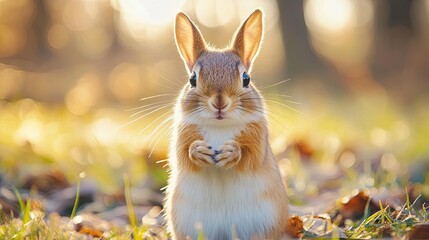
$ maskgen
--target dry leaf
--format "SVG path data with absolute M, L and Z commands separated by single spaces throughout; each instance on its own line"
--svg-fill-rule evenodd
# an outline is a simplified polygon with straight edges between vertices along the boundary
M 30 175 L 30 176 L 26 178 L 24 185 L 23 183 L 23 188 L 31 189 L 35 189 L 39 192 L 46 193 L 50 192 L 53 190 L 63 189 L 69 186 L 70 185 L 66 178 L 62 172 L 57 170 L 52 169 L 49 171 L 47 171 L 41 174 L 34 175 Z
M 83 213 L 83 214 L 77 216 L 73 218 L 73 222 L 75 230 L 77 232 L 89 235 L 96 237 L 102 237 L 104 232 L 109 232 L 112 228 L 112 224 L 92 214 L 87 213 Z
M 88 227 L 82 226 L 78 232 L 82 234 L 90 235 L 91 236 L 101 238 L 103 236 L 103 232 L 100 231 L 95 229 L 92 229 Z
M 288 226 L 288 233 L 293 237 L 297 238 L 301 237 L 304 230 L 303 225 L 303 221 L 297 216 L 291 216 L 293 217 L 289 218 L 287 226 Z
M 362 217 L 364 213 L 369 197 L 365 192 L 361 191 L 356 194 L 351 196 L 345 197 L 341 200 L 341 207 L 339 210 L 340 215 L 342 215 L 344 219 L 356 219 Z
M 413 229 L 408 235 L 408 239 L 429 239 L 429 223 L 423 223 L 421 224 L 416 224 Z

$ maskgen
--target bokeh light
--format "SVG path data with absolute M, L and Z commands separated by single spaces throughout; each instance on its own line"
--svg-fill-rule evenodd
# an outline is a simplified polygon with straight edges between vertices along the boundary
M 236 16 L 235 11 L 235 5 L 234 1 L 222 0 L 218 0 L 209 2 L 199 1 L 195 1 L 195 14 L 198 20 L 198 22 L 208 27 L 216 27 L 221 26 L 227 24 Z
M 324 1 L 308 0 L 304 2 L 304 12 L 305 20 L 312 38 L 311 39 L 313 46 L 318 53 L 332 61 L 337 62 L 344 62 L 348 64 L 365 61 L 369 56 L 372 44 L 373 29 L 372 27 L 374 16 L 373 2 L 369 0 L 358 1 L 346 0 L 330 0 Z M 341 55 L 337 54 L 341 51 Z
M 349 0 L 331 0 L 321 1 L 313 0 L 309 0 L 305 2 L 305 8 L 304 8 L 306 19 L 310 28 L 316 29 L 320 29 L 321 31 L 338 32 L 342 31 L 345 27 L 356 24 L 356 16 L 353 10 L 353 1 Z
M 156 45 L 161 45 L 165 40 L 166 29 L 171 29 L 171 24 L 175 18 L 175 14 L 179 11 L 184 2 L 183 0 L 163 0 L 159 1 L 155 0 L 145 0 L 141 1 L 139 0 L 119 1 L 111 0 L 114 7 L 118 12 L 118 22 L 120 32 L 126 45 L 130 45 L 148 43 L 153 44 L 156 48 Z M 126 42 L 131 41 L 131 44 Z
M 186 70 L 175 45 L 173 28 L 176 12 L 183 11 L 196 23 L 209 43 L 220 48 L 227 46 L 240 23 L 256 8 L 264 10 L 265 32 L 263 44 L 253 69 L 252 80 L 266 98 L 272 150 L 281 160 L 283 174 L 296 177 L 295 190 L 317 192 L 315 180 L 303 172 L 289 172 L 315 160 L 330 168 L 340 165 L 342 171 L 360 167 L 361 162 L 377 158 L 385 171 L 396 171 L 403 162 L 425 160 L 428 153 L 427 143 L 429 111 L 428 103 L 429 77 L 429 2 L 424 0 L 409 1 L 409 12 L 387 1 L 318 0 L 291 1 L 269 0 L 209 0 L 64 0 L 60 1 L 0 0 L 0 161 L 0 166 L 27 166 L 19 162 L 32 163 L 36 159 L 67 170 L 68 177 L 72 178 L 83 171 L 90 177 L 110 178 L 101 184 L 112 193 L 120 180 L 108 177 L 134 171 L 136 179 L 143 178 L 147 166 L 157 166 L 154 162 L 167 157 L 167 153 L 173 103 L 179 91 L 188 81 Z M 363 186 L 377 184 L 373 178 L 359 180 Z M 144 116 L 150 106 L 157 112 Z M 152 96 L 158 96 L 148 100 L 139 99 Z

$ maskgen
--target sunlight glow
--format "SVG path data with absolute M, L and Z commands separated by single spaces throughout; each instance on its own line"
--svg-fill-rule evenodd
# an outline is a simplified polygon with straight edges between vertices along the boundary
M 349 0 L 326 0 L 322 1 L 312 0 L 306 0 L 304 3 L 304 15 L 307 26 L 313 31 L 325 31 L 330 33 L 330 34 L 342 32 L 348 29 L 366 25 L 372 21 L 374 17 L 374 5 L 372 1 L 368 0 L 355 1 Z
M 356 157 L 354 153 L 350 151 L 345 151 L 340 157 L 339 161 L 341 165 L 345 168 L 350 168 L 354 165 L 356 161 Z
M 280 11 L 276 0 L 266 0 L 262 1 L 254 0 L 240 0 L 238 5 L 238 9 L 240 18 L 243 21 L 248 17 L 250 13 L 254 11 L 255 9 L 259 8 L 263 10 L 265 14 L 264 17 L 265 25 L 264 27 L 266 32 L 273 28 L 273 27 L 277 26 L 277 22 L 279 21 L 279 11 Z
M 20 144 L 27 142 L 35 143 L 39 142 L 42 138 L 43 129 L 42 131 L 43 125 L 36 119 L 29 119 L 25 121 L 22 124 L 21 128 L 16 132 L 15 137 L 15 141 Z
M 370 0 L 362 0 L 358 1 L 348 0 L 326 0 L 322 1 L 312 0 L 306 0 L 304 3 L 304 16 L 310 37 L 310 42 L 315 51 L 323 57 L 328 59 L 334 63 L 342 66 L 359 64 L 367 60 L 372 48 L 374 32 L 374 2 Z
M 94 137 L 102 144 L 106 145 L 110 145 L 114 142 L 116 141 L 117 134 L 119 126 L 119 124 L 108 118 L 101 118 L 93 123 L 91 126 L 91 132 Z
M 168 31 L 166 30 L 171 28 L 176 15 L 180 10 L 185 0 L 129 0 L 123 1 L 115 0 L 111 0 L 111 3 L 114 8 L 119 11 L 119 18 L 117 19 L 120 33 L 119 35 L 121 42 L 138 49 L 134 44 L 149 43 L 153 47 L 158 47 L 165 43 L 169 38 L 164 37 Z
M 110 75 L 108 85 L 111 91 L 115 97 L 122 101 L 136 101 L 142 94 L 141 88 L 143 90 L 142 83 L 143 83 L 141 74 L 140 72 L 141 68 L 137 65 L 126 63 L 121 63 L 113 69 Z
M 377 147 L 383 147 L 387 144 L 388 138 L 388 134 L 384 129 L 378 128 L 374 128 L 376 129 L 373 129 L 370 136 L 370 140 L 373 145 Z
M 100 97 L 100 88 L 98 76 L 94 74 L 90 73 L 83 76 L 78 82 L 75 87 L 70 90 L 65 97 L 65 101 L 67 109 L 74 114 L 78 115 L 82 115 L 88 112 L 91 107 L 95 105 L 98 101 Z
M 355 20 L 355 14 L 351 0 L 326 0 L 322 1 L 318 0 L 307 0 L 304 6 L 305 18 L 308 23 L 313 26 L 327 31 L 334 31 L 332 32 L 340 31 L 347 26 L 352 24 Z
M 180 9 L 184 2 L 184 0 L 128 0 L 124 1 L 114 1 L 113 5 L 118 7 L 118 8 L 121 13 L 121 18 L 125 21 L 128 26 L 132 28 L 136 25 L 166 25 L 172 23 L 174 19 L 176 14 Z
M 235 13 L 235 7 L 233 1 L 225 0 L 217 0 L 213 1 L 195 1 L 195 13 L 200 23 L 208 27 L 213 27 L 222 26 L 232 20 Z
M 399 169 L 399 164 L 397 160 L 393 154 L 391 153 L 385 153 L 381 158 L 381 162 L 380 164 L 382 168 L 388 171 L 393 172 L 397 172 Z

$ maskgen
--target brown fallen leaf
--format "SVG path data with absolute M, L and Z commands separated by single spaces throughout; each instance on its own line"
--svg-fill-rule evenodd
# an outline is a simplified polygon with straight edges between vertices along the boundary
M 93 236 L 94 237 L 102 237 L 105 232 L 109 232 L 113 227 L 111 223 L 92 214 L 88 213 L 84 213 L 82 214 L 77 216 L 73 218 L 73 222 L 75 231 L 81 233 Z
M 17 202 L 10 202 L 6 201 L 9 199 L 2 199 L 1 192 L 0 195 L 0 208 L 2 212 L 9 216 L 10 215 L 19 215 L 19 211 L 18 204 L 15 203 Z
M 93 229 L 83 226 L 78 232 L 82 234 L 84 234 L 89 235 L 93 237 L 102 238 L 103 236 L 103 232 L 99 231 L 100 230 Z
M 63 173 L 58 170 L 52 169 L 43 173 L 31 175 L 26 178 L 24 183 L 22 187 L 28 189 L 33 189 L 39 191 L 37 192 L 47 193 L 52 191 L 53 190 L 62 189 L 67 187 L 70 185 Z
M 429 223 L 423 223 L 421 224 L 416 224 L 413 229 L 408 235 L 408 239 L 429 239 Z
M 297 238 L 301 237 L 304 230 L 303 226 L 303 222 L 300 217 L 296 216 L 291 216 L 293 217 L 289 218 L 287 226 L 288 228 L 288 232 L 292 237 Z
M 315 151 L 306 139 L 300 139 L 295 142 L 297 143 L 292 144 L 289 146 L 288 147 L 289 150 L 294 150 L 298 152 L 300 154 L 301 160 L 308 162 L 312 160 L 313 154 L 314 156 Z
M 344 218 L 342 219 L 356 219 L 362 217 L 364 213 L 369 197 L 367 193 L 363 191 L 358 191 L 360 192 L 355 193 L 350 196 L 344 197 L 341 200 L 341 206 L 339 210 L 339 214 Z

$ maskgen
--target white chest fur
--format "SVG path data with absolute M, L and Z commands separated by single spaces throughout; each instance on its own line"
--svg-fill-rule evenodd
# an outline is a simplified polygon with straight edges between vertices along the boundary
M 177 184 L 177 189 L 182 197 L 175 202 L 176 220 L 177 227 L 182 234 L 189 235 L 193 239 L 197 239 L 197 232 L 195 229 L 195 224 L 200 223 L 206 239 L 232 239 L 233 231 L 234 227 L 237 234 L 240 239 L 250 239 L 253 237 L 260 238 L 274 225 L 277 213 L 273 202 L 264 198 L 264 192 L 268 181 L 261 176 L 249 174 L 240 174 L 233 170 L 217 169 L 212 168 L 196 173 L 179 177 Z
M 207 126 L 202 130 L 200 130 L 200 132 L 206 142 L 215 149 L 217 149 L 227 141 L 229 140 L 233 140 L 235 136 L 237 136 L 244 128 L 244 126 L 237 126 L 231 127 L 227 126 L 217 127 L 207 127 Z

